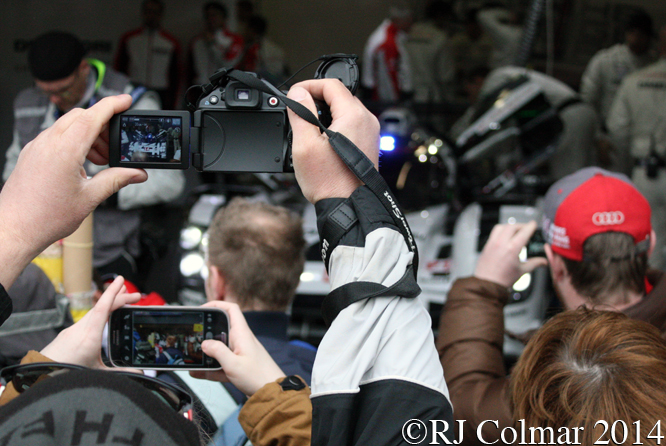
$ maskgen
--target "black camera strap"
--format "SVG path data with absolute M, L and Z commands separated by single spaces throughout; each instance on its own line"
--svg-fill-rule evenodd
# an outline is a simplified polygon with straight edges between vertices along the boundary
M 340 133 L 329 130 L 319 121 L 309 109 L 300 103 L 290 99 L 282 92 L 275 87 L 263 82 L 256 77 L 238 70 L 230 70 L 225 74 L 228 78 L 236 80 L 254 89 L 276 96 L 286 104 L 293 112 L 306 121 L 320 128 L 322 132 L 326 134 L 333 149 L 353 173 L 371 190 L 391 216 L 396 226 L 403 236 L 409 249 L 413 254 L 413 272 L 416 279 L 418 269 L 418 250 L 412 234 L 403 212 L 389 187 L 372 162 L 353 142 Z

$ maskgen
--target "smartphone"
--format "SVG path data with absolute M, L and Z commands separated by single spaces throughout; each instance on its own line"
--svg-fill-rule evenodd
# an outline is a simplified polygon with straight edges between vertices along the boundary
M 223 342 L 228 345 L 229 322 L 227 313 L 220 309 L 208 307 L 126 306 L 112 312 L 109 322 L 108 345 L 109 358 L 113 366 L 146 369 L 175 370 L 216 370 L 222 368 L 215 359 L 204 354 L 201 345 L 204 340 L 213 339 Z

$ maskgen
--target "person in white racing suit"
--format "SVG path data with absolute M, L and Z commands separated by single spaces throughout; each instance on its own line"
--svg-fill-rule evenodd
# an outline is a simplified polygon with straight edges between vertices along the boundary
M 20 92 L 14 103 L 14 125 L 13 140 L 6 153 L 3 181 L 7 181 L 17 162 L 22 148 L 43 130 L 52 126 L 61 115 L 75 107 L 88 108 L 105 97 L 125 93 L 133 94 L 133 109 L 159 110 L 160 102 L 156 94 L 141 87 L 135 87 L 127 77 L 108 67 L 101 61 L 85 58 L 85 50 L 79 39 L 72 34 L 61 32 L 49 32 L 38 37 L 31 45 L 28 56 L 30 69 L 36 85 Z M 139 211 L 142 207 L 173 200 L 179 196 L 184 187 L 184 176 L 182 172 L 173 170 L 151 170 L 148 182 L 129 186 L 113 196 L 94 212 L 94 239 L 93 266 L 99 269 L 101 273 L 119 273 L 131 278 L 136 272 L 135 259 L 140 255 L 139 230 L 141 220 Z M 87 175 L 93 175 L 107 168 L 87 163 L 86 168 Z

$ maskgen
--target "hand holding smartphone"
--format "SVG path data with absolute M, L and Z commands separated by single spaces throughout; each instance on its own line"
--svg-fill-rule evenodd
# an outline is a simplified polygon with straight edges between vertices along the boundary
M 222 309 L 210 307 L 127 306 L 114 311 L 110 317 L 108 339 L 110 360 L 113 366 L 146 369 L 173 370 L 218 370 L 222 368 L 215 359 L 204 354 L 201 345 L 204 340 L 211 339 L 219 340 L 228 346 L 229 320 L 227 313 Z

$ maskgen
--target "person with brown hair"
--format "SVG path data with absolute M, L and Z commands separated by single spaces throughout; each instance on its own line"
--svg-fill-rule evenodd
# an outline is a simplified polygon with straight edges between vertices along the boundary
M 530 434 L 534 431 L 534 444 L 540 441 L 548 442 L 576 428 L 576 444 L 594 444 L 598 440 L 624 443 L 621 439 L 626 437 L 631 444 L 660 444 L 656 437 L 661 433 L 651 430 L 666 417 L 666 345 L 655 327 L 645 322 L 632 319 L 618 312 L 594 311 L 582 308 L 578 310 L 560 313 L 547 322 L 530 340 L 511 374 L 511 396 L 515 421 Z
M 464 426 L 465 444 L 479 444 L 474 441 L 479 425 L 485 441 L 499 440 L 501 428 L 514 424 L 509 394 L 509 381 L 503 357 L 504 329 L 504 307 L 509 300 L 511 286 L 524 274 L 540 266 L 549 266 L 554 288 L 565 310 L 574 310 L 581 306 L 624 313 L 632 318 L 648 322 L 666 334 L 666 280 L 660 271 L 648 270 L 647 260 L 653 249 L 656 239 L 651 227 L 651 209 L 647 201 L 626 176 L 596 168 L 585 168 L 563 178 L 552 185 L 545 197 L 542 231 L 546 242 L 544 248 L 547 258 L 533 257 L 521 263 L 519 254 L 537 228 L 537 223 L 496 225 L 478 260 L 473 277 L 458 279 L 451 288 L 440 321 L 437 346 L 457 418 L 467 420 Z M 497 420 L 499 428 L 489 423 L 481 424 L 485 420 Z
M 230 300 L 238 304 L 245 311 L 287 311 L 299 283 L 305 260 L 304 251 L 305 246 L 301 218 L 287 209 L 261 202 L 253 202 L 240 198 L 235 198 L 226 206 L 220 209 L 215 216 L 208 231 L 208 254 L 209 273 L 207 284 L 207 300 Z
M 309 385 L 316 349 L 290 343 L 287 333 L 289 318 L 287 313 L 295 294 L 305 262 L 305 245 L 301 217 L 285 208 L 262 202 L 253 202 L 237 197 L 216 213 L 208 230 L 206 294 L 208 301 L 225 301 L 238 304 L 252 330 L 280 367 L 289 375 L 300 375 Z M 247 398 L 231 385 L 226 387 L 239 404 Z

